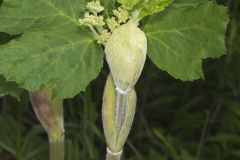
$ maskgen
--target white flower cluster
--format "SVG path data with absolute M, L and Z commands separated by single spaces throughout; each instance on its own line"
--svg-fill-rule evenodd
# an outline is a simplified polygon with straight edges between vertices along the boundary
M 117 22 L 115 17 L 110 17 L 112 18 L 108 18 L 107 21 L 106 19 L 108 27 L 111 31 L 112 32 L 121 25 Z
M 86 7 L 88 10 L 89 11 L 85 12 L 84 17 L 81 19 L 79 19 L 79 22 L 81 26 L 86 26 L 90 28 L 94 35 L 97 40 L 98 43 L 101 44 L 105 45 L 109 38 L 116 28 L 117 28 L 122 24 L 127 22 L 129 18 L 129 12 L 125 9 L 121 7 L 113 11 L 114 16 L 112 17 L 107 18 L 105 22 L 103 15 L 98 15 L 105 10 L 104 9 L 103 5 L 102 7 L 99 0 L 96 1 L 88 2 Z M 107 27 L 107 29 L 104 29 L 104 27 Z
M 125 9 L 121 7 L 120 6 L 117 10 L 113 10 L 114 15 L 118 18 L 118 23 L 126 23 L 129 18 L 129 12 Z
M 87 8 L 90 12 L 95 13 L 99 13 L 103 11 L 105 9 L 103 8 L 105 7 L 101 6 L 100 1 L 96 1 L 95 3 L 94 1 L 92 2 L 87 3 Z
M 84 18 L 83 19 L 79 19 L 80 25 L 91 26 L 89 25 L 96 26 L 100 27 L 105 25 L 104 19 L 103 16 L 98 16 L 90 14 L 90 12 L 86 12 L 84 15 Z

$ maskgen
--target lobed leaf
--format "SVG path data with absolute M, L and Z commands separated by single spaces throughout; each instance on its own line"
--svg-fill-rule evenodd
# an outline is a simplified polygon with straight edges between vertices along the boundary
M 80 28 L 78 22 L 78 16 L 80 12 L 84 10 L 83 6 L 86 0 L 22 0 L 5 0 L 0 8 L 0 30 L 12 34 L 22 34 L 20 38 L 13 40 L 9 43 L 3 46 L 0 52 L 0 74 L 4 75 L 8 81 L 15 81 L 22 87 L 32 92 L 33 92 L 45 87 L 52 88 L 56 97 L 61 98 L 69 98 L 84 90 L 88 83 L 98 75 L 101 69 L 103 61 L 103 52 L 100 46 L 95 43 L 92 35 L 87 31 Z
M 0 72 L 4 74 L 8 80 L 15 81 L 21 86 L 32 92 L 44 87 L 52 88 L 55 96 L 63 98 L 71 97 L 75 95 L 80 91 L 82 91 L 91 80 L 97 76 L 101 69 L 103 56 L 101 48 L 96 46 L 91 37 L 89 37 L 88 33 L 80 32 L 79 34 L 73 33 L 48 32 L 37 31 L 24 34 L 21 38 L 14 40 L 4 47 L 0 54 Z
M 151 60 L 161 69 L 168 72 L 175 78 L 183 80 L 192 80 L 204 77 L 202 69 L 202 59 L 219 57 L 226 53 L 225 40 L 226 29 L 229 19 L 226 7 L 220 6 L 213 2 L 204 2 L 197 5 L 185 7 L 173 7 L 169 8 L 164 12 L 155 15 L 150 18 L 143 29 L 146 33 L 148 38 L 148 54 Z M 192 0 L 191 2 L 200 2 L 198 1 Z M 190 3 L 190 0 L 184 1 Z

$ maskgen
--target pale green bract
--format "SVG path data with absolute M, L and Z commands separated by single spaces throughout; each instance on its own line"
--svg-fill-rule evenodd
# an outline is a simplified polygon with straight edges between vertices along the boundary
M 20 0 L 8 0 L 3 2 L 0 8 L 0 31 L 6 32 L 12 34 L 17 34 L 22 33 L 21 37 L 3 46 L 0 52 L 0 74 L 4 75 L 8 81 L 15 81 L 22 87 L 32 92 L 36 91 L 44 87 L 52 88 L 55 96 L 59 98 L 69 98 L 84 90 L 91 80 L 93 80 L 99 73 L 101 69 L 103 60 L 103 52 L 101 48 L 95 41 L 92 35 L 87 31 L 80 28 L 78 23 L 79 13 L 81 10 L 83 11 L 84 0 Z
M 127 104 L 126 106 L 124 105 L 120 107 L 125 107 L 126 111 L 124 115 L 121 116 L 121 119 L 125 122 L 119 126 L 121 126 L 120 131 L 119 131 L 117 126 L 116 125 L 116 112 L 118 108 L 116 104 L 119 103 L 117 97 L 119 96 L 115 89 L 115 86 L 111 75 L 109 75 L 105 87 L 103 99 L 103 104 L 102 115 L 104 131 L 107 143 L 108 146 L 111 151 L 116 153 L 121 151 L 124 145 L 130 131 L 132 124 L 135 112 L 137 99 L 136 92 L 134 88 L 132 88 L 129 92 Z M 120 115 L 121 110 L 118 114 Z
M 116 87 L 124 91 L 130 89 L 134 86 L 140 75 L 142 71 L 145 62 L 147 51 L 147 39 L 145 33 L 138 28 L 137 22 L 133 21 L 129 21 L 128 23 L 121 26 L 115 30 L 111 36 L 106 44 L 105 48 L 106 58 L 110 68 Z
M 229 21 L 229 18 L 226 7 L 218 5 L 214 2 L 208 2 L 193 0 L 182 0 L 177 2 L 160 14 L 157 14 L 146 20 L 145 25 L 143 29 L 146 33 L 148 38 L 148 54 L 151 60 L 162 70 L 166 71 L 171 74 L 174 78 L 184 80 L 192 80 L 202 78 L 204 77 L 202 66 L 202 60 L 209 57 L 212 58 L 220 57 L 226 53 L 225 40 L 226 29 Z

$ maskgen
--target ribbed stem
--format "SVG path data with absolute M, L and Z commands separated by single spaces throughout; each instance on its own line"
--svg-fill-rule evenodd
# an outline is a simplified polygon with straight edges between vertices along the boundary
M 64 160 L 64 138 L 56 139 L 58 140 L 51 140 L 51 137 L 49 141 L 50 147 L 50 160 Z
M 111 152 L 108 148 L 107 151 L 106 160 L 121 160 L 122 152 L 122 151 L 118 153 L 115 153 Z

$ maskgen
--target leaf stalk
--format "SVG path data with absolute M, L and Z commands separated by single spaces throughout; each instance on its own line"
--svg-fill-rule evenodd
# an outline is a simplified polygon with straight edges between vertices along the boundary
M 30 93 L 30 97 L 34 112 L 42 125 L 45 129 L 47 133 L 49 138 L 50 152 L 50 160 L 64 160 L 64 124 L 62 100 L 53 99 L 52 96 L 52 91 L 48 89 L 43 89 L 33 93 Z

